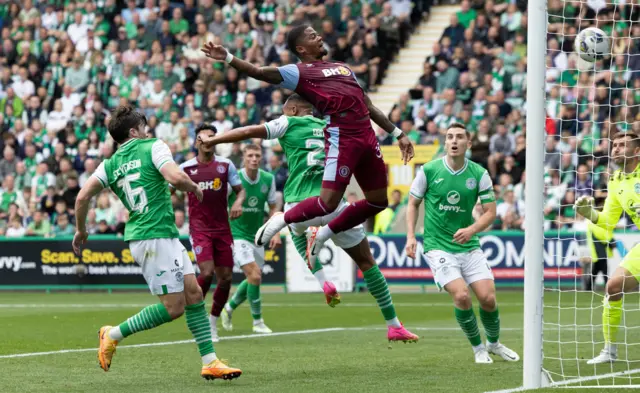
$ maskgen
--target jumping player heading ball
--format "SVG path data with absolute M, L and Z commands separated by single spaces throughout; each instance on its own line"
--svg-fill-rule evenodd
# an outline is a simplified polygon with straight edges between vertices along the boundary
M 319 197 L 311 197 L 301 202 L 283 215 L 274 215 L 258 232 L 255 239 L 256 245 L 262 246 L 288 224 L 297 223 L 332 213 L 337 209 L 353 174 L 365 194 L 365 199 L 350 205 L 326 226 L 322 227 L 311 241 L 309 257 L 312 266 L 325 241 L 335 234 L 357 226 L 387 207 L 387 180 L 386 169 L 375 133 L 371 125 L 371 119 L 387 132 L 397 137 L 405 163 L 411 160 L 414 154 L 413 147 L 407 136 L 390 122 L 385 114 L 375 107 L 359 85 L 353 72 L 346 64 L 322 60 L 328 54 L 321 36 L 309 25 L 299 25 L 288 33 L 288 48 L 301 59 L 301 63 L 275 67 L 257 67 L 232 55 L 223 46 L 207 43 L 202 50 L 210 58 L 227 62 L 233 67 L 255 79 L 268 82 L 296 92 L 314 106 L 325 118 L 327 125 L 324 131 L 326 159 L 321 193 Z M 211 138 L 201 137 L 203 144 L 214 144 Z

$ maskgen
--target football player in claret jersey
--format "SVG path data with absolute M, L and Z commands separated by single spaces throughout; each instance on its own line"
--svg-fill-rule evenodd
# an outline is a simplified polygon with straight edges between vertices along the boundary
M 273 332 L 264 322 L 262 315 L 260 291 L 262 272 L 265 256 L 264 247 L 256 246 L 253 242 L 256 232 L 264 223 L 265 204 L 269 206 L 269 217 L 276 213 L 275 176 L 259 168 L 262 160 L 262 149 L 256 145 L 246 145 L 243 150 L 243 158 L 244 168 L 240 170 L 240 180 L 247 196 L 241 206 L 242 214 L 239 219 L 232 221 L 231 226 L 234 248 L 233 256 L 236 266 L 242 270 L 246 277 L 238 287 L 232 299 L 222 310 L 222 326 L 227 330 L 232 330 L 231 316 L 233 312 L 244 300 L 248 300 L 253 320 L 253 332 L 267 334 Z M 269 245 L 272 250 L 281 245 L 281 240 L 279 235 L 272 237 Z M 237 198 L 230 194 L 229 205 L 231 207 L 238 203 Z
M 228 159 L 214 155 L 214 148 L 205 146 L 197 139 L 195 145 L 198 153 L 196 157 L 183 163 L 180 167 L 199 187 L 203 194 L 203 200 L 200 204 L 190 193 L 188 209 L 190 236 L 192 246 L 200 271 L 197 280 L 202 290 L 204 299 L 211 286 L 214 272 L 217 280 L 210 317 L 213 341 L 218 342 L 217 321 L 223 308 L 229 297 L 232 279 L 233 259 L 233 241 L 229 221 L 237 220 L 242 214 L 242 205 L 245 195 L 238 173 L 233 163 Z M 196 136 L 201 135 L 213 136 L 217 132 L 214 126 L 205 124 L 196 128 Z M 229 213 L 227 211 L 227 203 L 228 187 L 235 195 L 235 203 L 230 206 Z
M 637 134 L 630 132 L 622 132 L 613 136 L 612 157 L 614 162 L 620 169 L 615 171 L 608 181 L 608 192 L 602 211 L 597 211 L 594 207 L 594 199 L 589 196 L 582 196 L 576 202 L 576 211 L 588 220 L 612 234 L 623 212 L 628 215 L 636 226 L 640 226 L 640 138 Z M 636 291 L 640 280 L 640 245 L 635 245 L 607 281 L 602 318 L 602 327 L 605 344 L 603 349 L 599 355 L 588 361 L 589 364 L 612 363 L 618 359 L 617 348 L 617 335 L 623 312 L 623 293 Z
M 209 142 L 213 144 L 236 142 L 251 138 L 278 139 L 286 157 L 289 167 L 289 176 L 284 189 L 285 212 L 293 208 L 300 202 L 310 197 L 319 195 L 322 186 L 323 168 L 325 159 L 323 133 L 325 122 L 312 116 L 313 106 L 296 93 L 288 98 L 283 107 L 284 115 L 263 125 L 242 127 L 211 138 Z M 405 329 L 397 318 L 394 305 L 385 279 L 372 256 L 362 225 L 357 226 L 336 234 L 331 238 L 335 245 L 344 249 L 362 271 L 370 293 L 376 300 L 388 327 L 387 338 L 391 341 L 413 342 L 418 340 L 418 336 Z M 346 208 L 347 203 L 342 200 L 340 208 L 327 216 L 319 217 L 300 223 L 289 224 L 293 242 L 299 254 L 305 259 L 308 247 L 306 234 L 314 231 L 315 227 L 325 224 Z M 335 286 L 326 279 L 320 262 L 316 260 L 313 265 L 308 266 L 318 281 L 324 292 L 327 303 L 333 307 L 341 301 Z M 225 315 L 223 311 L 223 327 Z
M 296 92 L 315 107 L 325 118 L 328 123 L 324 131 L 326 161 L 321 194 L 302 201 L 282 215 L 275 215 L 260 229 L 255 239 L 256 245 L 263 245 L 288 224 L 302 222 L 334 212 L 340 206 L 344 192 L 353 174 L 364 193 L 366 198 L 351 204 L 312 237 L 309 258 L 312 264 L 325 241 L 335 234 L 362 224 L 367 218 L 375 215 L 387 207 L 387 171 L 375 133 L 371 125 L 371 120 L 397 138 L 405 164 L 413 157 L 413 146 L 406 135 L 389 120 L 386 115 L 373 105 L 364 91 L 359 85 L 353 72 L 346 64 L 324 61 L 324 57 L 328 55 L 321 35 L 308 25 L 293 27 L 288 34 L 288 47 L 302 62 L 281 67 L 257 67 L 232 55 L 222 46 L 209 43 L 202 49 L 208 57 L 218 60 L 224 60 L 242 73 L 259 80 L 265 81 Z
M 445 143 L 445 157 L 429 162 L 419 169 L 411 187 L 407 215 L 407 237 L 406 252 L 408 257 L 415 258 L 417 246 L 415 235 L 419 206 L 424 199 L 425 206 L 423 243 L 423 250 L 437 285 L 440 289 L 444 288 L 452 297 L 457 321 L 473 347 L 476 363 L 494 363 L 489 353 L 497 355 L 508 361 L 518 361 L 520 356 L 499 342 L 500 322 L 492 272 L 481 248 L 477 234 L 493 223 L 496 215 L 496 206 L 491 179 L 486 169 L 464 157 L 470 145 L 470 135 L 462 124 L 454 123 L 447 129 Z M 468 287 L 472 288 L 480 304 L 479 312 L 487 338 L 486 347 L 482 342 Z M 472 213 L 478 199 L 482 205 L 484 212 L 475 223 Z
M 181 171 L 174 161 L 168 146 L 163 141 L 153 138 L 147 139 L 146 129 L 147 125 L 146 118 L 129 106 L 120 106 L 113 112 L 108 127 L 109 133 L 120 146 L 113 156 L 101 163 L 82 188 L 77 196 L 75 208 L 77 226 L 72 245 L 78 256 L 87 240 L 86 220 L 91 199 L 104 188 L 110 188 L 122 202 L 129 212 L 130 218 L 126 225 L 124 239 L 129 245 L 132 257 L 141 266 L 143 275 L 152 294 L 159 296 L 160 303 L 148 306 L 117 326 L 104 326 L 100 328 L 98 358 L 101 369 L 108 371 L 118 343 L 130 335 L 157 327 L 180 317 L 185 313 L 187 325 L 195 340 L 202 358 L 201 376 L 207 379 L 221 378 L 228 379 L 239 377 L 242 371 L 227 366 L 216 357 L 211 337 L 210 325 L 201 291 L 196 280 L 192 264 L 187 252 L 178 239 L 178 231 L 175 225 L 170 193 L 167 183 L 179 190 L 192 193 L 198 201 L 202 201 L 203 193 L 193 181 Z

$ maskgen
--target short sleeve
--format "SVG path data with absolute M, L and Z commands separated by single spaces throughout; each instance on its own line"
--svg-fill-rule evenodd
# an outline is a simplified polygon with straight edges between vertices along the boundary
M 427 180 L 425 172 L 422 167 L 421 167 L 411 185 L 410 192 L 409 190 L 410 194 L 415 198 L 419 199 L 423 199 L 426 193 L 427 189 Z
M 103 185 L 103 189 L 108 187 L 108 179 L 106 171 L 104 166 L 104 162 L 101 162 L 97 168 L 91 176 L 95 177 Z
M 493 202 L 495 202 L 495 198 L 493 190 L 493 186 L 492 181 L 487 171 L 485 171 L 482 176 L 480 180 L 478 188 L 479 190 L 479 198 L 482 204 Z
M 151 153 L 154 166 L 159 170 L 160 170 L 163 165 L 169 162 L 173 162 L 173 157 L 170 150 L 168 146 L 163 140 L 158 140 L 153 144 Z
M 268 193 L 267 201 L 269 205 L 274 205 L 276 202 L 276 192 L 275 179 L 275 175 L 272 179 L 271 186 L 269 190 L 269 195 Z
M 228 172 L 228 183 L 231 187 L 235 187 L 236 186 L 241 185 L 241 182 L 237 169 L 234 164 L 230 161 L 229 163 Z
M 274 139 L 282 137 L 286 133 L 288 126 L 289 122 L 287 116 L 283 115 L 278 118 L 265 123 L 265 125 L 267 132 L 267 139 Z
M 287 89 L 291 90 L 295 90 L 298 84 L 300 73 L 297 65 L 293 64 L 289 64 L 278 68 L 278 70 L 284 80 L 277 86 Z

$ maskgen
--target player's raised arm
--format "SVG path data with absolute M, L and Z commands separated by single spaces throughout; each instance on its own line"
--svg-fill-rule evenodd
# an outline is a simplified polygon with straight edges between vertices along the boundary
M 263 125 L 257 125 L 255 126 L 250 126 L 242 127 L 226 132 L 221 135 L 217 135 L 210 137 L 203 135 L 199 135 L 198 137 L 205 146 L 209 147 L 213 145 L 228 143 L 239 142 L 247 139 L 256 138 L 267 139 L 267 128 Z
M 414 149 L 413 145 L 407 136 L 389 120 L 387 116 L 378 108 L 373 104 L 369 97 L 365 93 L 365 102 L 370 113 L 370 117 L 374 122 L 388 133 L 396 137 L 402 154 L 402 159 L 406 165 L 414 156 Z
M 234 164 L 230 161 L 229 167 L 229 171 L 228 182 L 232 190 L 236 195 L 236 199 L 231 208 L 229 214 L 229 219 L 234 220 L 241 216 L 243 211 L 242 207 L 246 196 L 246 192 L 242 185 L 242 183 L 237 171 L 237 169 Z
M 608 195 L 605 200 L 603 210 L 599 213 L 594 207 L 594 199 L 589 196 L 583 196 L 578 199 L 575 204 L 578 213 L 593 223 L 600 227 L 605 229 L 610 233 L 612 233 L 622 214 L 623 210 L 622 206 L 617 198 L 617 191 L 610 183 Z
M 246 61 L 240 59 L 234 56 L 223 46 L 214 44 L 213 42 L 208 42 L 201 49 L 209 58 L 220 61 L 225 61 L 239 71 L 255 79 L 267 82 L 273 84 L 279 84 L 283 81 L 283 77 L 277 67 L 258 67 Z

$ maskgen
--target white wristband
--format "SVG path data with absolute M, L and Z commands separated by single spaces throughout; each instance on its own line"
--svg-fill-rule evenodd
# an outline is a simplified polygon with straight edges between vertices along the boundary
M 398 138 L 403 135 L 403 134 L 402 130 L 396 127 L 392 132 L 391 135 L 396 138 Z
M 234 57 L 231 53 L 227 51 L 227 55 L 225 61 L 227 63 L 231 63 L 231 61 L 232 61 Z

